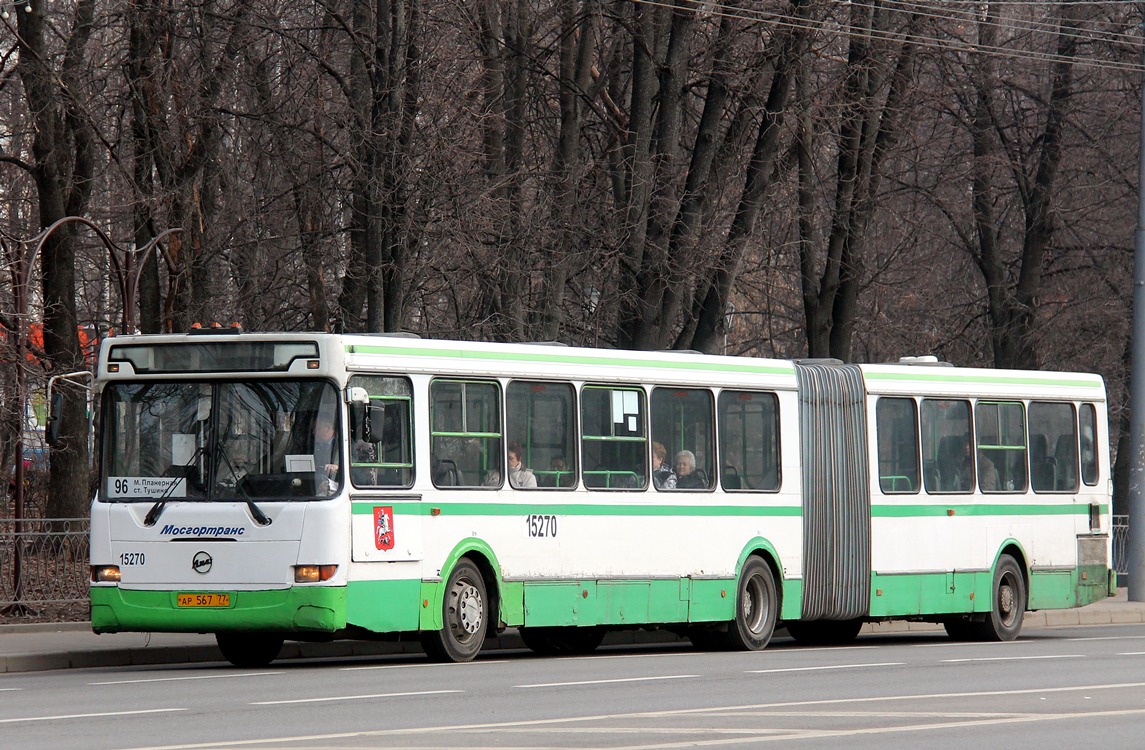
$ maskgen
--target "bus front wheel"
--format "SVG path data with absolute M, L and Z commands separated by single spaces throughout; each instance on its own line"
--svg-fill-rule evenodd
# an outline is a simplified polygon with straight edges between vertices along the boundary
M 446 584 L 442 608 L 442 629 L 422 635 L 422 645 L 428 656 L 435 661 L 468 662 L 475 658 L 483 644 L 488 625 L 488 598 L 485 584 L 479 569 L 467 559 L 463 559 L 455 566 Z
M 736 650 L 762 650 L 768 645 L 775 630 L 778 613 L 778 599 L 776 583 L 770 567 L 760 557 L 751 557 L 745 563 L 737 586 L 736 617 L 728 626 L 726 634 L 726 646 Z
M 217 644 L 224 658 L 234 666 L 241 668 L 260 668 L 269 665 L 279 654 L 284 643 L 284 637 L 261 633 L 220 632 L 216 634 Z

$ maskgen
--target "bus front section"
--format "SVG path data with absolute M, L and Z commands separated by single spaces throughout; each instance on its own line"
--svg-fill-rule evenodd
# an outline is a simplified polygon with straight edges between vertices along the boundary
M 342 408 L 337 388 L 328 380 L 283 377 L 262 379 L 203 377 L 173 380 L 110 380 L 103 383 L 101 407 L 101 482 L 91 511 L 91 621 L 95 632 L 214 632 L 228 660 L 264 664 L 276 655 L 284 637 L 323 637 L 345 628 L 348 539 L 338 531 L 348 525 L 349 509 L 344 487 Z

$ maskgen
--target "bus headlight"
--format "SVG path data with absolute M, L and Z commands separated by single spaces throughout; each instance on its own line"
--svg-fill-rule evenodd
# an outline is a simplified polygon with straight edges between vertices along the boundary
M 119 583 L 121 579 L 120 570 L 118 566 L 111 565 L 107 566 L 91 566 L 91 582 L 96 583 Z
M 335 575 L 338 565 L 297 565 L 293 567 L 295 572 L 294 579 L 296 583 L 315 583 L 329 580 Z

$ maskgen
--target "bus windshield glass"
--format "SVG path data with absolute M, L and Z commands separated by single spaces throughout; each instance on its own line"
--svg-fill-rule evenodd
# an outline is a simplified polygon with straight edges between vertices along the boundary
M 104 481 L 101 499 L 112 502 L 153 502 L 169 500 L 242 501 L 269 499 L 304 500 L 333 496 L 343 481 L 337 390 L 326 381 L 273 380 L 254 382 L 182 382 L 114 383 L 106 386 L 104 400 L 102 476 Z

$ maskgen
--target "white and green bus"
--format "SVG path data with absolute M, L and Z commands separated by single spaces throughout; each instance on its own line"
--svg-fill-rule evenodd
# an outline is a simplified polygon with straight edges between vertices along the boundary
M 100 481 L 91 522 L 91 617 L 94 631 L 213 632 L 227 660 L 244 667 L 272 662 L 285 640 L 419 637 L 431 658 L 472 660 L 489 634 L 515 626 L 527 646 L 542 653 L 584 653 L 597 647 L 608 629 L 662 628 L 686 635 L 702 647 L 762 650 L 780 625 L 800 642 L 846 642 L 867 622 L 900 619 L 940 622 L 953 638 L 1013 639 L 1027 610 L 1079 607 L 1111 594 L 1110 471 L 1105 390 L 1099 375 L 956 368 L 924 358 L 872 365 L 418 339 L 409 336 L 211 333 L 118 337 L 103 341 L 98 364 Z

